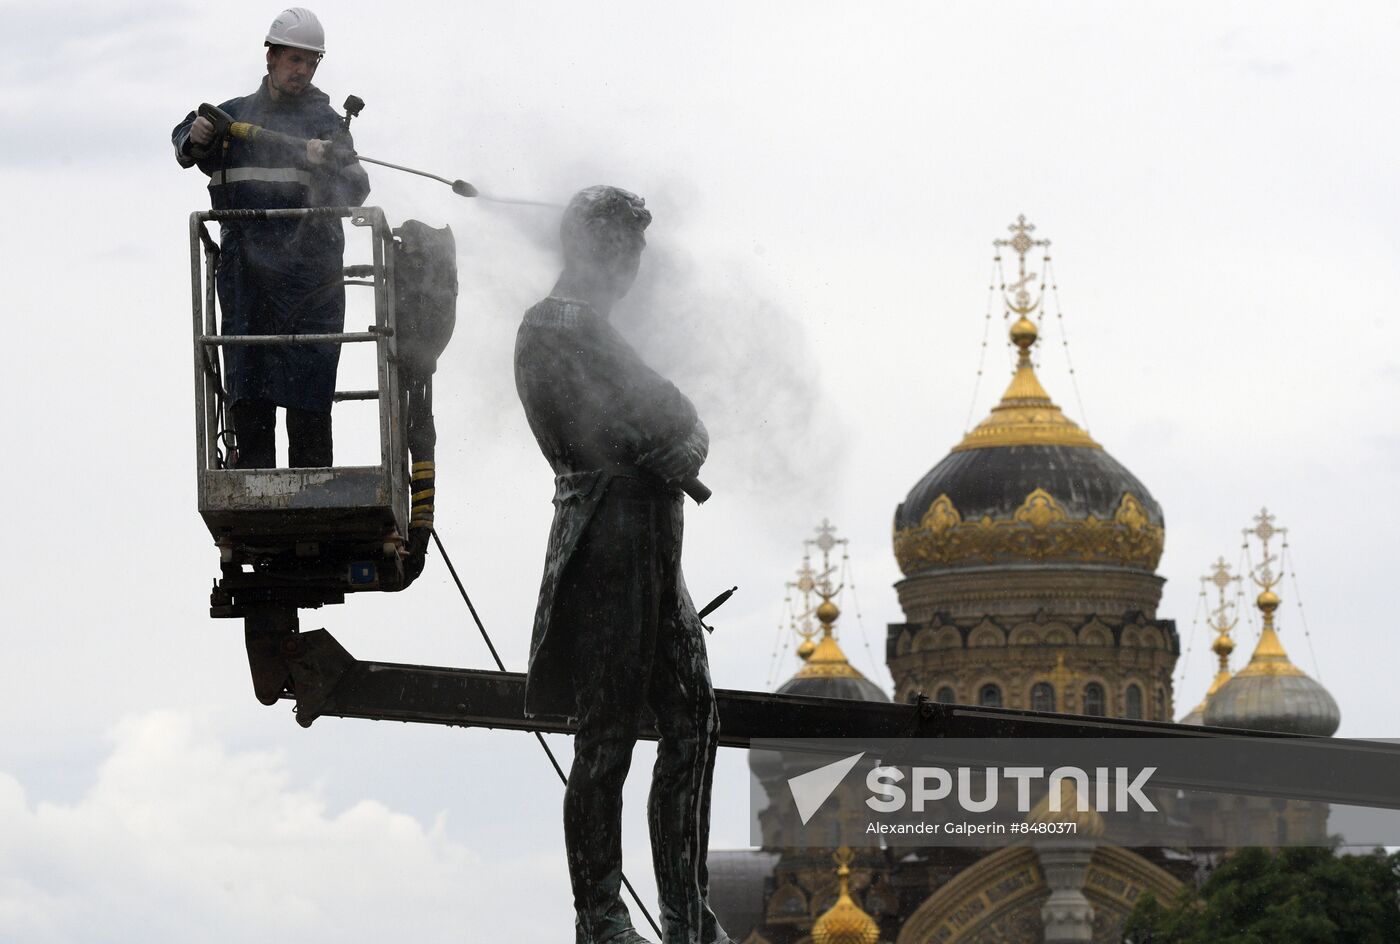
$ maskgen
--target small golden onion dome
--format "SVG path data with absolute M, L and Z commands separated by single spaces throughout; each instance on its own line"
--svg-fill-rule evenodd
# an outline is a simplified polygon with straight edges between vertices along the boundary
M 777 689 L 777 693 L 888 702 L 890 698 L 878 685 L 866 678 L 854 668 L 832 634 L 828 623 L 821 638 L 815 643 L 808 640 L 798 648 L 799 657 L 806 651 L 804 663 L 795 675 Z
M 1235 646 L 1228 637 L 1219 637 L 1215 649 L 1221 660 L 1220 667 L 1201 702 L 1186 716 L 1179 723 L 1189 725 L 1204 725 L 1206 713 L 1209 709 L 1211 701 L 1218 691 L 1233 678 L 1233 673 L 1227 668 L 1226 659 Z M 1226 645 L 1220 645 L 1222 639 Z
M 1279 596 L 1271 590 L 1266 589 L 1257 597 L 1257 604 L 1260 609 L 1266 612 L 1271 612 L 1277 609 L 1281 602 Z
M 812 646 L 804 660 L 806 663 L 793 678 L 829 677 L 864 678 L 851 664 L 831 633 L 826 632 L 815 645 L 809 641 L 799 648 L 799 656 L 805 646 Z
M 1033 824 L 1042 823 L 1075 823 L 1074 838 L 1098 838 L 1104 834 L 1105 827 L 1103 819 L 1092 807 L 1091 803 L 1085 802 L 1085 810 L 1080 810 L 1079 797 L 1072 780 L 1063 778 L 1059 785 L 1059 810 L 1051 810 L 1049 793 L 1027 814 L 1026 821 Z
M 1217 628 L 1218 635 L 1211 647 L 1213 652 L 1217 655 L 1219 663 L 1218 670 L 1205 695 L 1201 701 L 1180 723 L 1190 725 L 1205 725 L 1205 716 L 1211 700 L 1222 687 L 1230 681 L 1233 676 L 1228 664 L 1229 657 L 1236 647 L 1235 643 L 1228 633 L 1233 623 L 1223 628 Z
M 866 680 L 862 674 L 851 665 L 846 655 L 835 639 L 834 624 L 841 611 L 830 599 L 823 599 L 814 612 L 822 625 L 821 635 L 815 643 L 810 639 L 805 640 L 796 651 L 805 663 L 787 684 L 780 688 L 779 692 L 790 691 L 791 682 L 804 679 L 845 679 L 856 680 L 878 691 L 878 687 Z M 801 694 L 825 694 L 819 691 L 802 691 Z M 886 697 L 871 700 L 887 700 Z
M 1000 402 L 991 413 L 954 448 L 954 452 L 985 448 L 1024 445 L 1050 445 L 1088 448 L 1098 450 L 1102 448 L 1089 434 L 1064 415 L 1038 380 L 1031 360 L 1030 349 L 1038 340 L 1038 331 L 1034 323 L 1022 316 L 1010 329 L 1010 339 L 1019 350 L 1017 369 Z
M 849 848 L 842 846 L 834 856 L 838 864 L 837 874 L 840 885 L 839 895 L 835 904 L 817 919 L 813 926 L 812 937 L 814 944 L 876 944 L 880 934 L 878 924 L 854 902 L 849 893 L 849 864 L 855 856 Z

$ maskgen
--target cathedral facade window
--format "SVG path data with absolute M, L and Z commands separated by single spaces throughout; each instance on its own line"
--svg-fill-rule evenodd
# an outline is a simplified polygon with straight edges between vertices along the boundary
M 1141 688 L 1135 684 L 1130 684 L 1126 690 L 1125 707 L 1125 717 L 1129 719 L 1141 720 L 1143 716 L 1143 701 Z
M 1096 682 L 1091 682 L 1085 686 L 1083 694 L 1083 714 L 1091 716 L 1105 716 L 1105 692 L 1103 686 Z

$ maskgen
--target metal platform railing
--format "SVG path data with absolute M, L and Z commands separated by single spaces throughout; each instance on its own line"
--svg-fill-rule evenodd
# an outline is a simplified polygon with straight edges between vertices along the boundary
M 397 356 L 393 235 L 382 211 L 376 207 L 322 207 L 302 209 L 196 211 L 189 216 L 198 496 L 201 515 L 228 563 L 237 561 L 240 547 L 272 551 L 317 546 L 317 558 L 331 545 L 355 546 L 339 556 L 348 560 L 372 550 L 384 557 L 407 531 L 409 515 L 408 458 Z M 228 431 L 223 421 L 229 398 L 223 386 L 220 351 L 229 347 L 374 344 L 377 386 L 373 389 L 336 392 L 333 401 L 378 401 L 378 464 L 307 469 L 235 469 L 227 460 Z M 208 231 L 208 223 L 255 225 L 278 220 L 300 220 L 310 217 L 335 217 L 369 232 L 372 263 L 345 267 L 343 285 L 369 287 L 373 292 L 374 322 L 363 331 L 308 334 L 239 335 L 221 334 L 216 277 L 220 249 Z M 360 581 L 364 589 L 378 588 L 378 580 Z

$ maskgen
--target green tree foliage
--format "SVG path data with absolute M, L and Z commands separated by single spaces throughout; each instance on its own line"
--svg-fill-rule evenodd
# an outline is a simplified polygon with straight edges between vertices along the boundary
M 1139 902 L 1125 925 L 1124 940 L 1128 944 L 1383 944 L 1400 944 L 1400 853 L 1338 856 L 1325 848 L 1293 848 L 1274 851 L 1246 847 L 1229 857 L 1199 889 L 1187 887 L 1175 901 L 1164 905 L 1150 896 Z

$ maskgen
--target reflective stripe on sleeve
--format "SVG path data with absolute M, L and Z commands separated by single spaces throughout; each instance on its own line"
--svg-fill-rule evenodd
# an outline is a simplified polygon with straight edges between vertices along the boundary
M 247 181 L 254 181 L 272 183 L 291 183 L 309 187 L 311 183 L 311 175 L 308 171 L 282 167 L 241 167 L 214 172 L 209 183 L 210 187 Z

